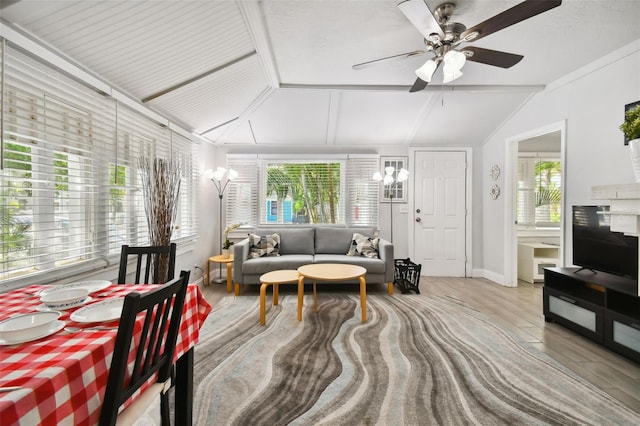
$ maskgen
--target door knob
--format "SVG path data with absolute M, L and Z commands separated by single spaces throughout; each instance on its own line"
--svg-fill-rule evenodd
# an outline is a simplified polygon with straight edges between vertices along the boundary
M 421 218 L 419 217 L 418 216 L 415 220 L 417 221 L 415 222 L 421 222 Z

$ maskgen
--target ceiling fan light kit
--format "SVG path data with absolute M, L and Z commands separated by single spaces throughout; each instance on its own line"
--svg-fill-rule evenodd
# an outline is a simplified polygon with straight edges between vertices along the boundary
M 433 60 L 429 59 L 419 68 L 415 72 L 416 76 L 422 80 L 426 82 L 430 82 L 433 75 L 437 67 L 437 63 Z
M 562 0 L 526 0 L 470 28 L 458 22 L 450 21 L 455 9 L 455 3 L 447 2 L 440 5 L 432 12 L 428 7 L 424 0 L 404 0 L 397 5 L 399 9 L 424 37 L 425 49 L 391 56 L 354 65 L 352 69 L 357 70 L 378 63 L 386 61 L 404 59 L 427 53 L 433 53 L 433 56 L 414 72 L 418 78 L 411 88 L 410 92 L 422 91 L 431 80 L 440 63 L 443 62 L 443 83 L 448 83 L 462 76 L 461 69 L 467 60 L 503 68 L 510 68 L 522 60 L 523 56 L 511 53 L 470 46 L 458 48 L 460 44 L 478 40 L 503 29 L 561 5 Z

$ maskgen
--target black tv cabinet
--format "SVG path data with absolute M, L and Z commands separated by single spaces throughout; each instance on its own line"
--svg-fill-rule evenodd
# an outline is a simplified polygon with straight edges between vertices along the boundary
M 640 363 L 640 297 L 638 297 L 638 281 L 598 271 L 584 270 L 577 268 L 544 268 L 543 310 L 546 321 L 560 324 L 597 342 L 635 361 Z

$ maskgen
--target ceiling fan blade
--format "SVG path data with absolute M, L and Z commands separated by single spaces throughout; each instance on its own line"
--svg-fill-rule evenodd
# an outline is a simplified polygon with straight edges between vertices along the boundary
M 523 59 L 522 55 L 515 54 L 478 47 L 469 46 L 459 50 L 465 54 L 467 60 L 503 68 L 510 68 L 519 62 Z
M 409 92 L 412 93 L 420 91 L 424 89 L 425 89 L 428 84 L 428 83 L 419 78 L 418 77 L 411 88 L 410 88 Z
M 442 30 L 436 19 L 423 0 L 407 0 L 399 3 L 398 7 L 401 11 L 424 37 L 426 39 L 428 39 L 430 34 L 437 33 L 442 37 L 444 37 Z
M 354 70 L 360 70 L 369 67 L 373 65 L 377 65 L 384 62 L 390 62 L 405 59 L 410 57 L 417 56 L 421 55 L 428 52 L 425 50 L 417 50 L 409 52 L 382 58 L 353 65 L 352 68 Z
M 527 0 L 494 16 L 477 25 L 466 30 L 460 36 L 460 41 L 474 41 L 522 21 L 561 5 L 562 0 Z

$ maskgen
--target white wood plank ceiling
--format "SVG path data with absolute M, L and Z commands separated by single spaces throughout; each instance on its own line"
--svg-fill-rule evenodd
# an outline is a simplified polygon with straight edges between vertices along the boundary
M 355 63 L 424 48 L 422 37 L 397 7 L 398 0 L 351 1 L 347 0 L 202 0 L 180 1 L 158 0 L 122 1 L 23 0 L 2 2 L 0 12 L 3 22 L 25 32 L 173 122 L 216 143 L 258 145 L 348 146 L 395 145 L 480 145 L 517 107 L 546 85 L 635 40 L 640 39 L 640 0 L 564 0 L 562 6 L 493 34 L 478 42 L 477 46 L 523 54 L 526 58 L 513 68 L 506 70 L 475 63 L 466 63 L 463 77 L 448 86 L 436 81 L 421 93 L 407 93 L 415 78 L 414 70 L 428 59 L 428 55 L 361 71 L 350 69 Z M 516 4 L 521 0 L 456 0 L 454 19 L 470 27 Z M 425 0 L 432 11 L 441 1 Z

